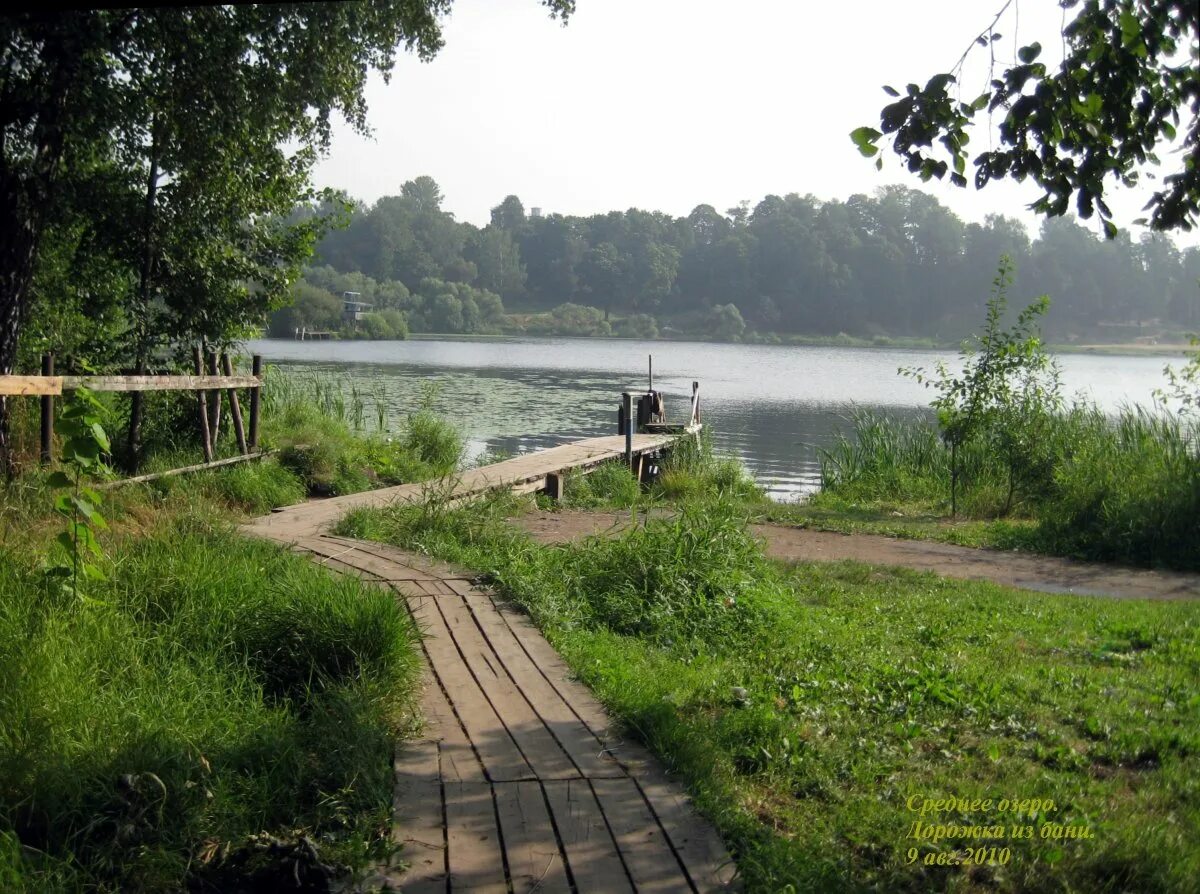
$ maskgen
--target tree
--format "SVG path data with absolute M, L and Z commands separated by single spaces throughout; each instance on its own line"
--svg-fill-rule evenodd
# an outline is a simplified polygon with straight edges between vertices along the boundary
M 136 183 L 144 184 L 144 215 L 133 216 L 142 233 L 141 298 L 149 300 L 148 275 L 158 251 L 186 250 L 175 297 L 188 325 L 213 329 L 243 324 L 246 305 L 261 295 L 279 296 L 294 270 L 286 259 L 307 250 L 305 229 L 280 231 L 269 212 L 299 199 L 318 151 L 329 144 L 331 115 L 341 113 L 359 132 L 367 132 L 364 86 L 371 69 L 389 74 L 399 46 L 430 59 L 442 45 L 440 22 L 452 0 L 418 0 L 409 4 L 345 3 L 26 12 L 0 18 L 0 134 L 0 374 L 11 374 L 30 307 L 31 284 L 47 223 L 61 214 L 63 181 L 95 172 L 116 173 L 127 197 Z M 197 217 L 183 214 L 170 242 L 159 241 L 159 190 L 169 187 L 180 197 L 179 207 L 208 212 Z M 0 457 L 8 468 L 7 406 L 0 397 Z M 543 0 L 553 15 L 569 16 L 574 0 Z M 251 265 L 267 277 L 254 290 L 244 286 Z
M 876 156 L 882 135 L 891 135 L 893 148 L 923 180 L 947 175 L 958 186 L 966 186 L 968 132 L 980 113 L 1001 114 L 998 146 L 975 156 L 975 187 L 1003 178 L 1032 179 L 1044 192 L 1030 207 L 1048 216 L 1063 215 L 1074 198 L 1079 215 L 1087 220 L 1097 211 L 1109 237 L 1118 231 L 1104 198 L 1109 177 L 1127 187 L 1137 183 L 1143 166 L 1160 163 L 1154 150 L 1177 137 L 1181 111 L 1190 114 L 1182 140 L 1181 162 L 1147 204 L 1151 228 L 1192 230 L 1200 201 L 1200 7 L 1194 0 L 1061 0 L 1062 7 L 1079 11 L 1062 33 L 1066 56 L 1056 72 L 1037 60 L 1043 48 L 1037 42 L 1018 48 L 1015 63 L 991 79 L 986 91 L 972 102 L 956 101 L 951 95 L 967 53 L 952 71 L 933 75 L 923 87 L 909 83 L 904 96 L 890 86 L 883 89 L 897 100 L 881 109 L 879 130 L 862 126 L 850 134 L 864 156 Z M 994 28 L 1013 2 L 1009 0 L 975 42 L 991 49 L 1003 35 Z

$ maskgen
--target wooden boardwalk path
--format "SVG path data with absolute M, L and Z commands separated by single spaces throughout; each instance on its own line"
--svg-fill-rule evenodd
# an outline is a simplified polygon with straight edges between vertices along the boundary
M 735 866 L 715 830 L 697 815 L 686 796 L 645 749 L 616 735 L 604 710 L 587 688 L 573 679 L 561 658 L 521 612 L 472 582 L 472 573 L 433 562 L 394 547 L 332 536 L 326 530 L 336 517 L 352 507 L 420 498 L 420 490 L 379 491 L 294 507 L 246 525 L 246 532 L 288 544 L 336 572 L 358 575 L 395 591 L 424 633 L 422 647 L 426 661 L 421 701 L 426 726 L 420 739 L 398 744 L 395 763 L 394 833 L 408 867 L 387 876 L 390 883 L 411 892 L 688 892 L 735 890 Z M 537 453 L 463 475 L 462 489 L 529 484 L 546 473 Z M 545 452 L 583 462 L 598 462 L 623 452 L 623 438 L 606 438 Z
M 603 462 L 623 457 L 625 444 L 624 436 L 606 436 L 587 439 L 519 456 L 494 464 L 464 471 L 445 485 L 445 492 L 439 492 L 440 499 L 459 500 L 495 489 L 505 488 L 521 493 L 529 493 L 547 488 L 549 477 L 572 470 L 585 471 Z M 420 503 L 430 491 L 431 483 L 407 484 L 301 504 L 279 510 L 255 522 L 255 531 L 278 540 L 290 540 L 293 533 L 302 536 L 317 530 L 326 530 L 351 509 L 367 506 L 380 507 L 395 503 Z M 678 434 L 635 434 L 632 439 L 633 455 L 640 456 L 660 450 L 678 439 Z

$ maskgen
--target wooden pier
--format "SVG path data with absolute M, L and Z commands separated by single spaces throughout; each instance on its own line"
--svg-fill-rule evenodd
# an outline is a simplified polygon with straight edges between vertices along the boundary
M 628 458 L 634 466 L 643 458 L 668 448 L 682 436 L 676 433 L 605 436 L 582 440 L 520 456 L 494 464 L 464 471 L 440 484 L 427 482 L 407 484 L 301 504 L 279 510 L 255 522 L 252 528 L 273 539 L 287 540 L 326 531 L 351 509 L 362 507 L 382 507 L 398 503 L 420 503 L 435 492 L 440 500 L 460 501 L 497 489 L 508 489 L 519 494 L 546 490 L 560 495 L 564 480 L 572 471 L 583 473 L 606 461 Z

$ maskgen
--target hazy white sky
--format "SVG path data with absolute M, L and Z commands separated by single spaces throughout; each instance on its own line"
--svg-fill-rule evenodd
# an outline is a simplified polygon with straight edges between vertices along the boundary
M 950 69 L 1003 4 L 1003 0 L 829 1 L 799 0 L 578 0 L 578 12 L 564 28 L 535 0 L 458 0 L 445 26 L 446 47 L 431 63 L 400 57 L 389 85 L 374 77 L 367 93 L 374 138 L 363 139 L 344 126 L 337 130 L 331 152 L 315 171 L 318 185 L 342 188 L 366 202 L 396 192 L 405 180 L 427 173 L 441 185 L 446 207 L 461 220 L 485 224 L 491 208 L 510 192 L 547 213 L 586 214 L 638 207 L 682 216 L 702 202 L 724 210 L 745 199 L 756 204 L 765 194 L 811 193 L 821 199 L 844 198 L 894 181 L 931 191 L 967 221 L 995 212 L 1021 217 L 1036 234 L 1037 219 L 1024 208 L 1039 195 L 1033 184 L 994 183 L 982 192 L 920 181 L 902 169 L 898 158 L 887 149 L 882 173 L 858 154 L 847 133 L 863 124 L 877 125 L 886 82 L 898 88 Z M 1019 0 L 998 25 L 997 62 L 1010 60 L 1017 46 L 1039 39 L 1050 66 L 1061 61 L 1061 11 L 1054 0 Z M 985 87 L 988 51 L 976 46 L 964 81 L 963 98 L 973 98 Z M 1147 192 L 1114 194 L 1110 203 L 1122 227 L 1140 216 Z M 977 149 L 987 137 L 981 132 L 972 136 Z

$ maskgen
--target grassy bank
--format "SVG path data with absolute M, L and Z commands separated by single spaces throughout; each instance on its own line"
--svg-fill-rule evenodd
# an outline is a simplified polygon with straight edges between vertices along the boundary
M 73 594 L 45 569 L 67 557 L 55 539 L 66 523 L 55 511 L 48 471 L 33 468 L 4 489 L 0 538 L 0 889 L 7 891 L 222 891 L 294 889 L 327 890 L 389 853 L 393 745 L 414 721 L 409 701 L 417 669 L 416 631 L 390 594 L 319 568 L 271 544 L 247 540 L 233 530 L 237 521 L 318 493 L 341 492 L 437 474 L 458 464 L 462 443 L 452 428 L 417 408 L 398 431 L 362 434 L 347 413 L 323 405 L 309 386 L 275 387 L 264 411 L 263 441 L 279 455 L 244 465 L 108 490 L 100 506 L 108 525 L 96 528 L 102 555 L 91 560 L 101 576 Z M 188 424 L 195 405 L 161 398 L 147 412 L 148 471 L 198 462 Z M 113 431 L 121 429 L 120 404 L 113 404 Z
M 960 447 L 962 493 L 958 518 L 950 522 L 951 453 L 935 426 L 868 414 L 857 415 L 853 429 L 822 455 L 822 490 L 800 509 L 770 509 L 771 517 L 837 528 L 943 539 L 964 544 L 1025 549 L 1080 558 L 1183 569 L 1200 569 L 1200 540 L 1194 535 L 1200 515 L 1200 421 L 1186 417 L 1127 409 L 1111 419 L 1095 408 L 1080 407 L 1046 416 L 1012 454 L 1000 454 L 994 440 L 982 436 Z
M 343 521 L 342 532 L 414 547 L 489 573 L 499 588 L 526 608 L 573 668 L 634 733 L 685 779 L 734 850 L 749 891 L 825 890 L 1188 891 L 1200 871 L 1200 788 L 1200 705 L 1193 685 L 1200 668 L 1200 608 L 1193 605 L 1079 601 L 854 564 L 782 566 L 765 560 L 735 502 L 708 498 L 614 537 L 541 548 L 502 521 L 514 507 L 505 499 L 454 511 L 432 506 L 358 512 Z M 910 839 L 915 821 L 936 825 L 1003 825 L 1005 838 L 995 841 Z M 931 866 L 925 861 L 985 844 L 1009 850 L 975 866 Z M 993 807 L 919 814 L 924 798 L 993 799 Z M 997 813 L 999 799 L 1035 799 L 1055 805 Z M 1061 838 L 1065 826 L 1088 830 L 1088 839 Z M 1032 827 L 1031 837 L 1012 837 L 1011 826 Z

